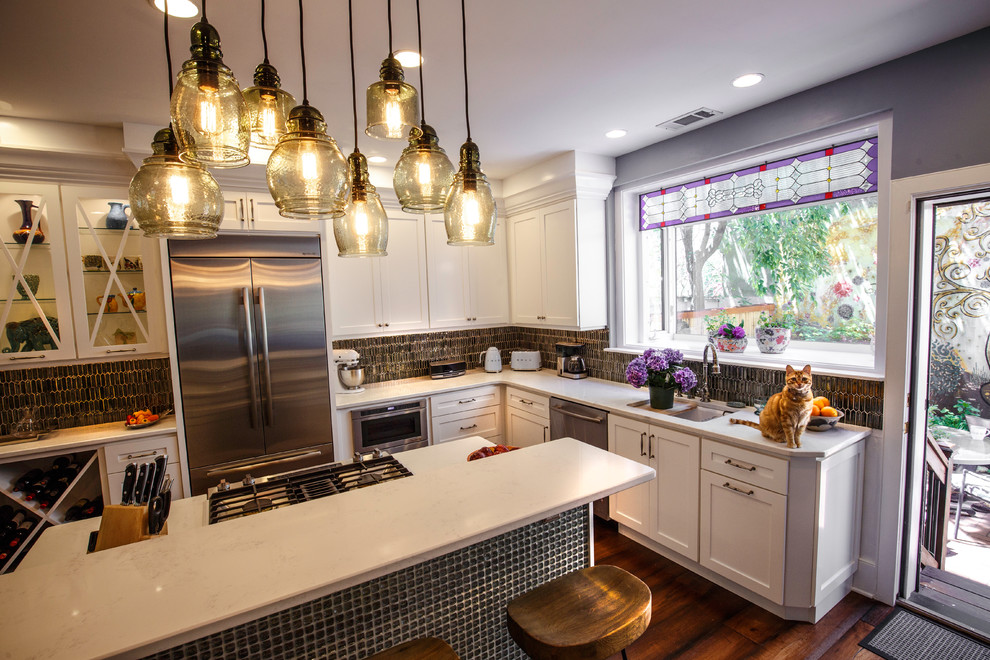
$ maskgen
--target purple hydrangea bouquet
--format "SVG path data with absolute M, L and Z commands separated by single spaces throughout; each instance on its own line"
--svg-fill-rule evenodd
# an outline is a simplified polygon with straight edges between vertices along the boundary
M 731 322 L 724 322 L 715 330 L 712 340 L 719 351 L 732 352 L 740 352 L 744 351 L 748 343 L 742 321 L 737 325 Z
M 683 393 L 693 389 L 697 384 L 696 374 L 689 368 L 683 366 L 683 355 L 681 351 L 670 349 L 646 349 L 643 355 L 635 358 L 630 362 L 626 370 L 626 381 L 638 388 L 648 384 L 651 391 L 651 406 L 655 408 L 670 408 L 673 404 L 673 390 L 678 387 Z

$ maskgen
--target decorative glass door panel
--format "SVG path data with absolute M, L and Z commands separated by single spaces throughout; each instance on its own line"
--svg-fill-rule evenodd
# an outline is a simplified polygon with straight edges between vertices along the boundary
M 31 183 L 0 183 L 0 240 L 0 328 L 0 366 L 23 365 L 35 362 L 75 358 L 63 241 L 61 208 L 57 186 Z
M 149 269 L 156 242 L 144 237 L 128 208 L 126 190 L 64 187 L 62 193 L 66 210 L 70 266 L 69 271 L 77 329 L 77 346 L 80 357 L 96 357 L 119 353 L 142 353 L 154 350 L 156 330 L 149 306 L 146 275 Z

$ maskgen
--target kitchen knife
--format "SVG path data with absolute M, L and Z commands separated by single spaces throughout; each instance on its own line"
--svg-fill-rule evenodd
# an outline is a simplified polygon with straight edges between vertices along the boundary
M 150 498 L 148 505 L 148 526 L 149 534 L 156 535 L 161 531 L 164 523 L 163 515 L 164 507 L 164 501 L 162 497 L 157 494 Z
M 149 466 L 153 464 L 148 463 L 144 463 L 139 466 L 135 483 L 134 492 L 133 504 L 141 504 L 141 499 L 143 495 L 145 487 Z
M 162 524 L 166 521 L 169 515 L 172 496 L 171 487 L 173 479 L 170 476 L 163 487 L 162 497 L 163 501 Z
M 152 490 L 152 485 L 155 479 L 155 474 L 157 469 L 155 462 L 147 463 L 148 469 L 143 491 L 140 497 L 139 504 L 147 504 L 153 495 Z
M 135 482 L 137 473 L 137 467 L 136 463 L 131 463 L 126 466 L 123 481 L 121 503 L 123 505 L 130 505 L 133 499 Z
M 154 461 L 155 469 L 154 478 L 150 490 L 150 498 L 160 494 L 162 483 L 165 477 L 165 470 L 167 462 L 167 454 L 156 457 Z

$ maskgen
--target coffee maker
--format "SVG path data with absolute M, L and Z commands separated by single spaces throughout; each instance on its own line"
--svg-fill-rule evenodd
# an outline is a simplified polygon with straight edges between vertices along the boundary
M 557 361 L 557 374 L 562 377 L 574 379 L 578 379 L 585 378 L 589 376 L 584 359 L 580 354 L 584 346 L 584 343 L 561 342 L 556 343 Z

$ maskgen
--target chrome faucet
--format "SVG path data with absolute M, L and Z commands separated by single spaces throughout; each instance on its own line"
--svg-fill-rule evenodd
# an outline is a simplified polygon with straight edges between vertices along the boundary
M 705 402 L 710 402 L 711 398 L 709 393 L 708 380 L 708 354 L 710 348 L 712 353 L 712 360 L 711 373 L 715 375 L 720 373 L 720 368 L 718 362 L 717 350 L 714 344 L 710 342 L 705 347 L 702 360 L 702 384 L 699 390 L 700 401 Z

